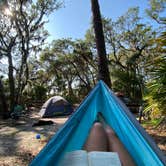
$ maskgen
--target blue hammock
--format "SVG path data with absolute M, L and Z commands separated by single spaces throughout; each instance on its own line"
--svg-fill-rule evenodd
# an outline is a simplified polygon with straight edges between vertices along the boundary
M 153 141 L 140 125 L 127 108 L 101 80 L 99 82 L 86 99 L 82 103 L 77 110 L 68 120 L 64 125 L 50 141 L 41 151 L 32 162 L 29 166 L 56 166 L 65 153 L 68 152 L 82 149 L 83 146 L 88 136 L 90 130 L 93 124 L 96 120 L 99 113 L 102 115 L 108 125 L 112 127 L 138 166 L 162 166 L 166 165 L 165 157 Z

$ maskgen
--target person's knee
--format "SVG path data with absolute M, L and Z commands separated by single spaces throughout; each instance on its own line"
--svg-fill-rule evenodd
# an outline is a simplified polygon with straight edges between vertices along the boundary
M 114 130 L 109 127 L 107 127 L 106 130 L 107 135 L 110 137 L 117 137 L 116 132 L 115 134 Z
M 101 133 L 105 132 L 103 127 L 101 123 L 99 122 L 95 122 L 92 129 L 93 129 L 93 132 L 98 132 L 96 133 L 101 132 L 103 132 Z
M 94 124 L 89 134 L 89 136 L 84 146 L 84 149 L 88 151 L 107 151 L 107 136 L 103 127 L 101 123 L 97 122 L 95 123 Z
M 95 122 L 93 126 L 93 128 L 97 129 L 101 129 L 102 128 L 103 130 L 103 127 L 101 123 L 99 122 Z
M 117 136 L 113 129 L 108 126 L 104 129 L 102 124 L 99 122 L 95 122 L 92 129 L 94 131 L 92 132 L 99 133 L 103 133 L 103 132 L 109 136 L 116 137 L 117 137 Z
M 92 129 L 92 133 L 96 135 L 97 136 L 106 136 L 106 133 L 101 123 L 99 122 L 95 122 Z

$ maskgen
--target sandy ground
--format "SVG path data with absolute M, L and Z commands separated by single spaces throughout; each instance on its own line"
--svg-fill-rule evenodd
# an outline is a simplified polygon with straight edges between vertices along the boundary
M 47 120 L 51 120 L 55 123 L 51 125 L 32 127 L 32 123 L 33 124 L 39 120 L 39 117 L 36 112 L 35 112 L 23 117 L 22 117 L 17 121 L 9 119 L 10 120 L 0 120 L 0 166 L 24 166 L 28 165 L 37 154 L 56 132 L 64 123 L 64 122 L 68 119 L 64 117 L 51 119 L 47 119 Z M 149 127 L 148 126 L 147 131 L 154 139 L 162 151 L 166 154 L 166 129 L 156 129 Z M 36 139 L 36 134 L 40 134 L 41 138 L 42 139 Z
M 54 124 L 50 125 L 32 127 L 32 123 L 33 124 L 38 121 L 39 117 L 36 113 L 32 113 L 34 114 L 31 114 L 30 118 L 25 117 L 21 117 L 18 121 L 12 120 L 11 119 L 7 120 L 0 121 L 0 166 L 25 166 L 29 164 L 30 162 L 38 153 L 48 141 L 64 123 L 67 119 L 68 118 L 41 119 L 44 120 L 50 120 L 54 122 Z M 40 134 L 41 138 L 42 139 L 36 139 L 36 134 Z

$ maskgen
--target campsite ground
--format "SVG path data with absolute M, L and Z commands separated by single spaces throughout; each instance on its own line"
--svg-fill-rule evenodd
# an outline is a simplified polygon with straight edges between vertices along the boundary
M 34 109 L 33 111 L 26 115 L 22 117 L 17 121 L 9 119 L 10 120 L 0 120 L 0 165 L 3 166 L 25 166 L 29 164 L 30 162 L 50 139 L 56 132 L 64 123 L 67 119 L 68 118 L 60 118 L 48 119 L 53 121 L 54 123 L 55 124 L 49 125 L 32 127 L 32 124 L 38 121 L 39 117 L 37 113 L 37 110 Z M 164 125 L 161 127 L 155 128 L 151 126 L 147 125 L 146 124 L 146 129 L 148 133 L 152 136 L 162 151 L 166 154 L 166 126 Z M 36 134 L 40 134 L 41 138 L 42 139 L 36 139 Z

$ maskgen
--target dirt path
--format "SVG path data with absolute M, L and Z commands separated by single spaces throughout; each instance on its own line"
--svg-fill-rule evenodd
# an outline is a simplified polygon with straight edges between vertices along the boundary
M 67 119 L 68 118 L 60 118 L 50 119 L 55 123 L 51 125 L 32 127 L 32 124 L 38 120 L 40 118 L 35 114 L 33 114 L 29 117 L 31 118 L 23 117 L 18 121 L 16 122 L 13 120 L 0 121 L 0 166 L 24 166 L 28 165 L 31 160 L 32 160 L 48 141 L 55 133 L 64 123 Z M 36 134 L 40 134 L 41 138 L 42 139 L 36 139 Z
M 16 122 L 11 120 L 5 120 L 7 121 L 1 120 L 0 123 L 0 166 L 25 166 L 29 164 L 30 162 L 38 153 L 56 132 L 64 123 L 67 119 L 68 118 L 60 118 L 48 119 L 46 120 L 51 120 L 55 123 L 51 125 L 42 126 L 38 127 L 32 127 L 33 123 L 38 121 L 39 117 L 36 113 L 33 113 L 33 114 L 20 118 L 20 120 Z M 154 139 L 163 152 L 166 154 L 166 129 L 154 129 L 150 127 L 146 129 L 147 131 Z M 42 139 L 36 139 L 36 134 L 40 134 L 41 138 Z
M 161 129 L 162 128 L 147 127 L 146 130 L 153 139 L 157 144 L 160 149 L 162 150 L 166 157 L 166 127 L 165 127 Z

